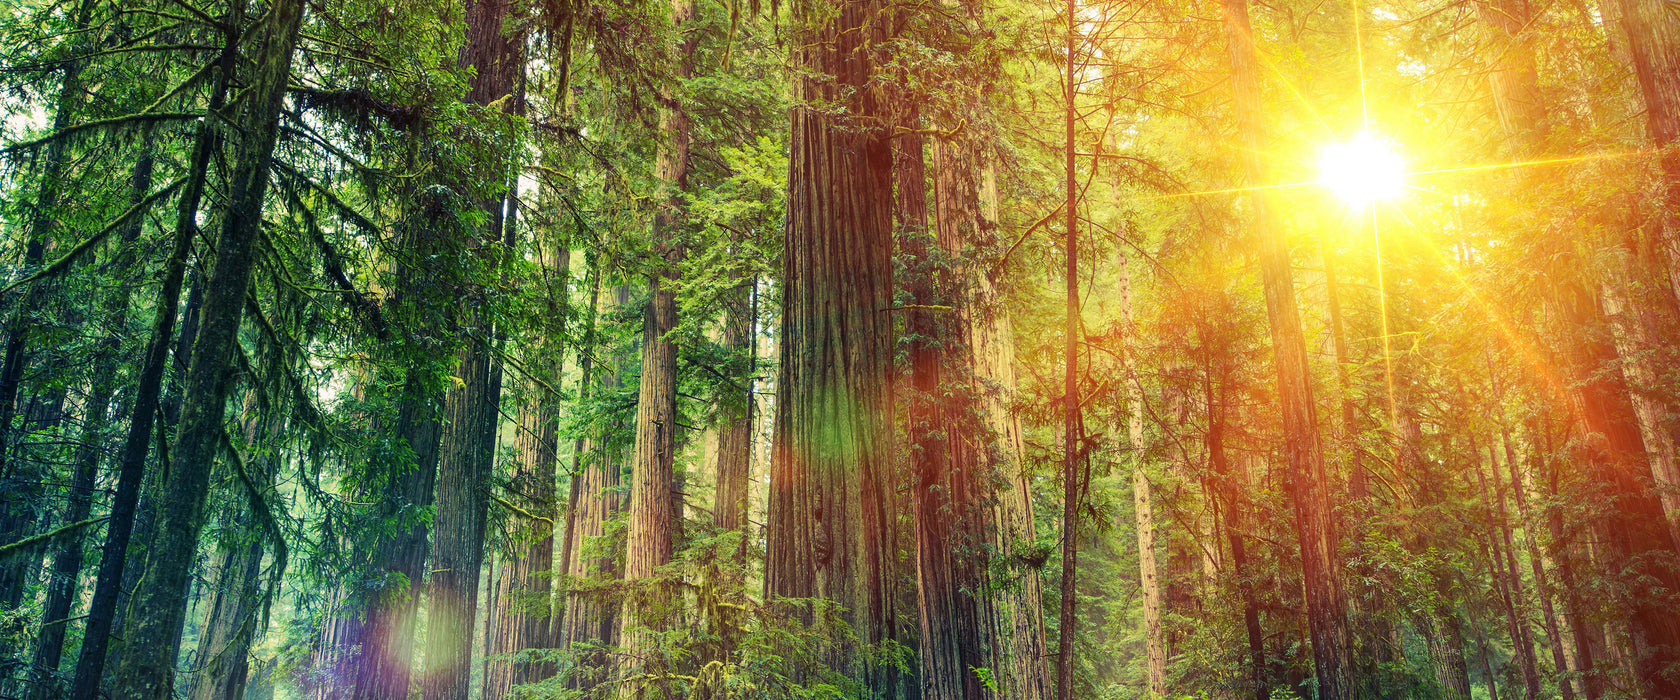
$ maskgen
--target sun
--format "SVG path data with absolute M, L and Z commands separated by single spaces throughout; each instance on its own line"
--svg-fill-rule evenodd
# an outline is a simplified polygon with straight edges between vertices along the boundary
M 1352 140 L 1342 143 L 1332 144 L 1324 149 L 1320 162 L 1320 183 L 1333 191 L 1353 208 L 1362 208 L 1376 201 L 1392 199 L 1401 194 L 1405 185 L 1405 164 L 1402 158 L 1387 146 L 1363 131 Z

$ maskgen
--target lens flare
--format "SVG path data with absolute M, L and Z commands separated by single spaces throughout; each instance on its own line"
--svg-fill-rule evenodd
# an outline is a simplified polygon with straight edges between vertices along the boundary
M 1399 155 L 1367 133 L 1362 133 L 1350 141 L 1325 147 L 1320 163 L 1320 184 L 1330 189 L 1351 206 L 1361 209 L 1375 201 L 1391 199 L 1398 196 L 1405 186 L 1405 163 Z

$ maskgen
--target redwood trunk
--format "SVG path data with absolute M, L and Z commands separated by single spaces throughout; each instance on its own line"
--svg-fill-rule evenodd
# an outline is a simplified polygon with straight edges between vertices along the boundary
M 1621 22 L 1629 40 L 1627 46 L 1645 103 L 1647 130 L 1656 148 L 1660 149 L 1659 162 L 1662 174 L 1661 197 L 1652 209 L 1660 213 L 1661 240 L 1672 294 L 1680 298 L 1680 24 L 1671 3 L 1660 0 L 1616 0 Z
M 662 632 L 676 617 L 672 608 L 680 599 L 668 583 L 655 579 L 657 568 L 671 562 L 674 538 L 682 516 L 674 467 L 678 418 L 676 400 L 677 346 L 669 336 L 678 324 L 676 293 L 681 282 L 678 267 L 685 253 L 680 241 L 685 222 L 691 134 L 690 120 L 679 100 L 667 93 L 660 128 L 666 139 L 658 152 L 656 175 L 668 190 L 668 198 L 655 217 L 653 230 L 656 273 L 650 285 L 651 298 L 644 312 L 642 364 L 637 411 L 630 508 L 628 513 L 625 578 L 632 586 L 623 611 L 626 630 L 623 640 L 632 666 L 640 665 L 640 673 L 665 676 L 666 666 L 652 636 L 633 631 L 643 627 Z M 683 39 L 669 52 L 678 65 L 678 80 L 692 76 L 693 37 Z M 679 37 L 695 13 L 693 0 L 672 0 L 672 34 Z M 634 676 L 620 688 L 620 697 L 631 697 L 645 682 Z M 670 697 L 673 691 L 661 680 L 657 696 Z
M 1306 348 L 1298 314 L 1286 235 L 1271 205 L 1269 193 L 1263 190 L 1246 198 L 1254 213 L 1252 221 L 1260 251 L 1260 265 L 1273 346 L 1287 462 L 1290 469 L 1289 488 L 1300 551 L 1307 619 L 1320 700 L 1342 700 L 1353 696 L 1351 640 L 1346 602 L 1340 578 L 1330 494 L 1331 486 L 1324 463 Z M 1223 0 L 1225 27 L 1231 63 L 1239 137 L 1246 183 L 1254 188 L 1272 185 L 1263 157 L 1268 151 L 1260 93 L 1260 67 L 1249 20 L 1247 0 Z
M 895 624 L 892 608 L 897 510 L 894 503 L 892 403 L 893 341 L 890 158 L 888 144 L 870 125 L 883 114 L 870 87 L 872 45 L 878 37 L 879 7 L 871 0 L 844 0 L 828 11 L 812 0 L 795 3 L 796 26 L 808 27 L 796 41 L 796 64 L 809 73 L 797 79 L 792 120 L 780 345 L 767 538 L 766 589 L 769 598 L 823 598 L 834 602 L 855 636 L 825 645 L 822 656 L 832 669 L 858 682 L 861 698 L 893 696 L 898 680 L 890 667 L 872 662 L 861 647 L 891 640 Z M 845 104 L 845 119 L 831 112 L 834 104 Z
M 456 374 L 462 383 L 446 394 L 438 471 L 428 601 L 426 664 L 423 692 L 427 700 L 466 700 L 469 690 L 480 575 L 484 562 L 484 538 L 500 408 L 502 364 L 490 347 L 500 343 L 488 309 L 472 301 L 463 324 Z M 520 21 L 503 0 L 471 0 L 465 4 L 466 38 L 456 64 L 472 71 L 465 102 L 486 109 L 513 97 L 521 70 L 523 34 L 504 25 Z M 508 251 L 503 240 L 509 225 L 505 212 L 510 205 L 504 191 L 491 194 L 479 204 L 488 216 L 487 226 L 472 245 L 484 252 L 495 266 Z M 484 182 L 507 183 L 507 161 L 492 161 L 481 175 Z

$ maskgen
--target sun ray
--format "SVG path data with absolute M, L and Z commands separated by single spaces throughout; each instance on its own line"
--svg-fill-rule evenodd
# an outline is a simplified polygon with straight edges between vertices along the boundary
M 1527 160 L 1507 163 L 1496 163 L 1421 171 L 1409 173 L 1420 176 L 1485 171 L 1524 167 L 1530 167 L 1633 157 L 1660 154 L 1660 149 L 1595 153 L 1576 156 Z
M 1528 367 L 1532 374 L 1555 392 L 1563 392 L 1564 386 L 1550 369 L 1537 349 L 1517 332 L 1516 327 L 1481 291 L 1464 273 L 1457 261 L 1445 255 L 1408 214 L 1399 205 L 1392 205 L 1394 210 L 1412 229 L 1416 237 L 1465 293 L 1472 303 L 1493 326 L 1506 348 L 1514 352 Z
M 1365 64 L 1364 65 L 1361 17 L 1358 0 L 1349 0 L 1353 18 L 1353 35 L 1356 52 L 1356 62 L 1362 114 L 1362 130 L 1368 132 L 1370 128 L 1370 115 L 1366 87 Z
M 1405 172 L 1406 177 L 1442 175 L 1525 167 L 1533 167 L 1643 156 L 1660 155 L 1661 148 L 1632 151 L 1599 153 L 1576 156 L 1488 164 Z M 1269 185 L 1213 189 L 1130 197 L 1127 201 L 1154 201 L 1226 194 L 1236 194 L 1254 191 L 1284 189 L 1321 184 L 1319 180 L 1313 180 Z M 1409 189 L 1434 193 L 1443 196 L 1451 196 L 1440 191 L 1406 182 L 1404 186 Z

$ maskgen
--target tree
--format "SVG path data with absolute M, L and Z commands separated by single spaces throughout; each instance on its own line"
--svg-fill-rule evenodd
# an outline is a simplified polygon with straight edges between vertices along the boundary
M 429 698 L 464 700 L 468 695 L 479 572 L 484 560 L 484 537 L 497 432 L 499 427 L 503 366 L 496 354 L 501 340 L 491 306 L 481 296 L 462 320 L 463 343 L 457 353 L 459 386 L 445 394 L 430 582 L 424 695 Z M 523 32 L 506 33 L 504 25 L 521 21 L 506 4 L 488 1 L 466 3 L 467 37 L 456 61 L 461 70 L 473 69 L 464 101 L 490 112 L 524 101 L 523 91 L 517 84 L 523 62 Z M 506 186 L 509 168 L 518 160 L 491 156 L 479 182 L 490 185 L 476 206 L 484 212 L 485 226 L 466 247 L 481 251 L 492 266 L 499 269 L 512 246 L 512 212 Z M 488 297 L 488 287 L 471 290 Z
M 896 673 L 880 654 L 866 649 L 892 642 L 895 623 L 889 593 L 895 574 L 896 507 L 892 473 L 892 320 L 890 151 L 888 141 L 870 125 L 884 110 L 864 84 L 873 76 L 870 43 L 880 30 L 879 6 L 866 0 L 845 0 L 826 13 L 813 2 L 796 2 L 792 12 L 801 37 L 795 61 L 807 72 L 795 82 L 781 312 L 781 328 L 767 532 L 766 593 L 769 598 L 831 600 L 850 633 L 835 631 L 824 656 L 829 666 L 856 682 L 863 697 L 897 697 Z M 845 119 L 831 112 L 843 106 Z M 820 618 L 805 612 L 807 623 Z
M 282 104 L 304 12 L 301 2 L 280 0 L 265 18 L 260 39 L 253 47 L 256 69 L 239 118 L 243 133 L 238 146 L 202 320 L 187 381 L 187 400 L 173 450 L 173 462 L 159 511 L 162 536 L 133 604 L 140 613 L 125 632 L 132 639 L 160 639 L 157 645 L 136 645 L 124 654 L 113 693 L 119 697 L 146 698 L 163 697 L 171 692 L 175 657 L 179 650 L 178 621 L 187 595 L 193 555 L 204 518 L 203 509 L 211 466 L 222 443 L 224 405 L 230 388 L 226 376 L 232 363 L 250 282 Z
M 1285 233 L 1263 188 L 1273 184 L 1262 156 L 1266 151 L 1265 112 L 1260 100 L 1260 65 L 1246 0 L 1225 0 L 1223 7 L 1239 143 L 1245 183 L 1257 190 L 1246 200 L 1253 212 L 1253 234 L 1260 252 L 1260 266 L 1274 351 L 1296 533 L 1300 544 L 1303 580 L 1319 698 L 1331 700 L 1352 696 L 1351 643 L 1347 620 L 1347 607 L 1340 580 L 1330 499 L 1331 484 L 1325 466 L 1303 335 L 1301 329 Z

